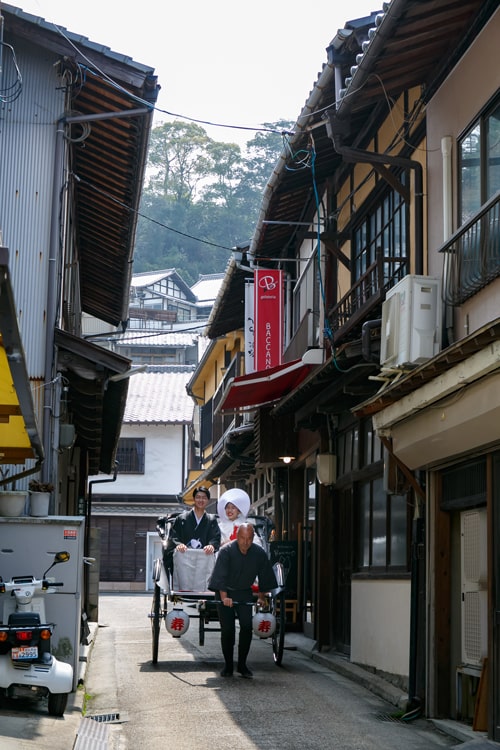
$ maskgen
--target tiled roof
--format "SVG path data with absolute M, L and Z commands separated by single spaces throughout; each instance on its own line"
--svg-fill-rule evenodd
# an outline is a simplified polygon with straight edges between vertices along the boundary
M 202 302 L 208 303 L 213 302 L 216 298 L 223 281 L 224 273 L 214 274 L 201 275 L 197 282 L 191 287 L 191 291 L 195 294 L 199 303 Z
M 120 504 L 116 503 L 94 502 L 92 510 L 92 516 L 139 516 L 144 517 L 159 518 L 179 509 L 179 505 L 170 503 L 161 504 L 137 503 L 126 503 Z
M 143 328 L 141 331 L 135 330 L 129 328 L 126 336 L 122 336 L 117 343 L 121 346 L 151 346 L 174 347 L 188 347 L 196 345 L 197 339 L 199 334 L 194 332 L 185 333 L 181 332 L 162 333 L 159 330 L 151 329 L 146 332 Z
M 138 273 L 133 275 L 131 283 L 132 287 L 142 287 L 151 285 L 175 273 L 175 268 L 170 269 L 166 269 L 155 271 Z
M 186 424 L 192 421 L 194 406 L 194 401 L 187 395 L 186 386 L 193 372 L 186 367 L 185 371 L 147 372 L 134 374 L 130 379 L 124 418 L 124 423 L 131 424 L 135 423 L 146 424 Z

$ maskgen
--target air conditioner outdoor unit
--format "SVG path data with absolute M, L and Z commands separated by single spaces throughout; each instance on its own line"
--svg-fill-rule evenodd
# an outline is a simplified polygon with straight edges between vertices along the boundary
M 406 365 L 419 365 L 439 353 L 441 341 L 441 325 L 440 280 L 425 276 L 407 275 L 387 292 L 386 299 L 382 306 L 382 323 L 380 365 L 386 367 L 400 367 Z

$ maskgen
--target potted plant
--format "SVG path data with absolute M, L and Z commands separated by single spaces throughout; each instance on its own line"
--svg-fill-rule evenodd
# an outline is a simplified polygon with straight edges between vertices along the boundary
M 3 485 L 0 488 L 0 516 L 9 517 L 18 517 L 24 515 L 27 493 L 26 491 L 17 491 L 14 489 L 10 489 Z M 5 480 L 10 469 L 0 469 L 0 473 L 2 480 Z
M 42 482 L 39 480 L 32 480 L 29 482 L 30 500 L 30 516 L 47 516 L 49 511 L 50 495 L 54 488 L 53 484 L 46 482 Z

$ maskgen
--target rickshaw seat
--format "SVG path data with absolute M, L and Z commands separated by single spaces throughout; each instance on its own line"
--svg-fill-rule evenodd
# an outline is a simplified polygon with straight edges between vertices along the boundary
M 184 553 L 174 549 L 173 558 L 173 567 L 172 588 L 174 592 L 199 593 L 208 593 L 208 582 L 212 572 L 215 562 L 215 554 L 207 554 L 201 549 L 187 549 Z

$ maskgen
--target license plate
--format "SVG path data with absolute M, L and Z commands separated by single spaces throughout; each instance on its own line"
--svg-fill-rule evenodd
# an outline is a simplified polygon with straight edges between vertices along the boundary
M 11 651 L 12 660 L 32 659 L 38 657 L 38 646 L 30 646 L 28 647 L 13 647 Z

